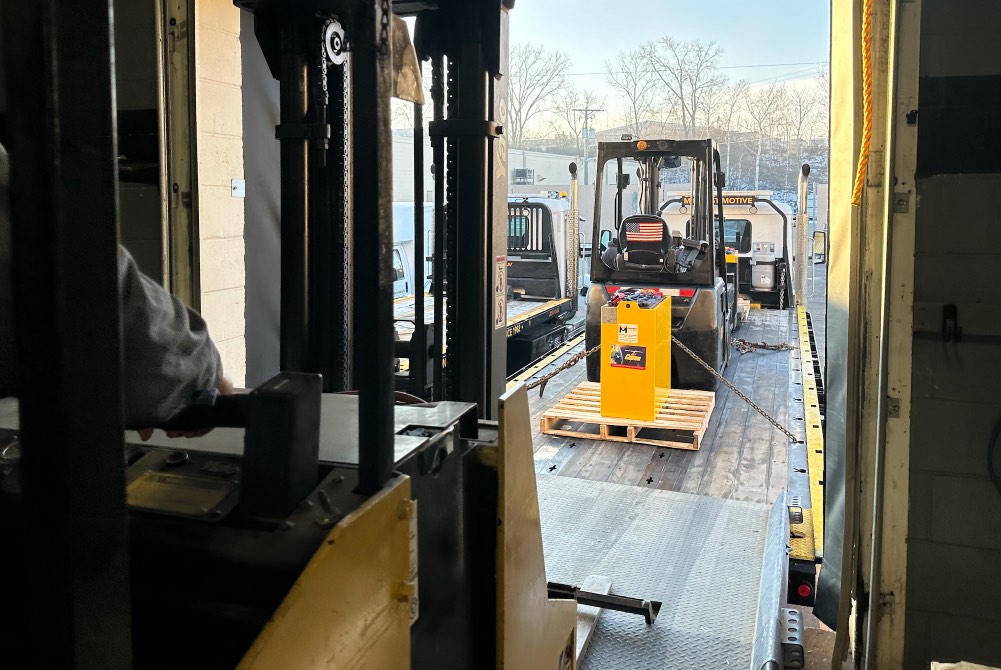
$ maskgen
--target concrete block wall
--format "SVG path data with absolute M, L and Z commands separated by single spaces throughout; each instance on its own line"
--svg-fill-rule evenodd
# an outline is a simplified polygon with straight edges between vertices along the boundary
M 1001 494 L 993 488 L 987 473 L 987 448 L 992 430 L 1001 417 L 1001 388 L 996 381 L 1001 362 L 1001 324 L 995 316 L 996 333 L 972 333 L 977 314 L 1001 310 L 1001 226 L 989 203 L 1001 187 L 1001 134 L 997 121 L 1001 99 L 1001 57 L 994 45 L 1001 26 L 1001 5 L 983 0 L 922 0 L 919 135 L 914 293 L 915 313 L 938 315 L 943 304 L 957 304 L 960 324 L 967 323 L 967 333 L 961 342 L 943 342 L 939 324 L 925 323 L 914 334 L 913 349 L 909 519 L 908 526 L 905 667 L 927 669 L 931 661 L 971 661 L 1001 667 L 1001 579 Z
M 195 8 L 196 109 L 198 181 L 197 185 L 201 282 L 201 311 L 221 352 L 226 373 L 238 386 L 244 384 L 246 376 L 246 279 L 244 261 L 244 200 L 233 196 L 232 180 L 244 178 L 241 50 L 240 39 L 240 12 L 230 0 L 197 0 Z

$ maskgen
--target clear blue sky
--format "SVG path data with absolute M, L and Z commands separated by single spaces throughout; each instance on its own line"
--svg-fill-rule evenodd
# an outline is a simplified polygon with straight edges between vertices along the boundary
M 529 41 L 567 52 L 573 61 L 572 73 L 600 73 L 605 69 L 604 60 L 613 58 L 616 53 L 668 35 L 678 39 L 716 40 L 724 49 L 721 63 L 730 79 L 746 79 L 752 83 L 776 80 L 811 79 L 817 66 L 808 65 L 771 67 L 732 67 L 765 64 L 827 61 L 829 46 L 829 2 L 824 0 L 673 0 L 517 0 L 511 15 L 510 38 L 512 44 Z M 605 76 L 598 74 L 571 78 L 578 87 L 604 89 Z

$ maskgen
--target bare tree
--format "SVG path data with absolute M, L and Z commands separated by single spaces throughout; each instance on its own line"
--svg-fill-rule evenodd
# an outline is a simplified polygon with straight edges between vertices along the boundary
M 703 102 L 701 114 L 704 121 L 703 125 L 705 137 L 713 137 L 713 130 L 722 131 L 722 123 L 721 112 L 727 100 L 728 88 L 728 80 L 724 75 L 717 86 L 707 89 L 703 98 Z
M 581 139 L 584 128 L 585 115 L 578 110 L 586 109 L 600 110 L 605 102 L 605 98 L 595 91 L 588 89 L 578 89 L 571 84 L 567 83 L 553 96 L 553 103 L 549 110 L 558 118 L 560 129 L 568 132 L 574 139 L 573 143 L 578 155 L 582 155 L 582 144 Z
M 810 125 L 815 120 L 818 103 L 815 91 L 812 86 L 793 86 L 788 93 L 788 103 L 786 107 L 791 134 L 796 139 L 796 144 L 793 150 L 797 152 L 801 150 L 803 139 L 811 132 Z
M 714 41 L 704 42 L 700 40 L 680 41 L 670 37 L 663 37 L 659 41 L 645 45 L 642 49 L 648 66 L 674 99 L 680 109 L 682 125 L 686 135 L 690 137 L 696 132 L 697 120 L 704 106 L 707 93 L 721 87 L 725 80 L 716 66 L 723 49 Z
M 512 146 L 521 145 L 527 127 L 534 118 L 548 107 L 552 97 L 564 85 L 567 71 L 571 65 L 569 57 L 565 52 L 547 50 L 540 45 L 529 43 L 513 45 L 510 54 L 510 76 L 508 126 L 505 130 Z
M 751 130 L 756 133 L 756 149 L 750 149 L 755 156 L 754 179 L 754 188 L 758 189 L 760 185 L 760 169 L 763 150 L 766 137 L 771 135 L 781 121 L 787 99 L 786 90 L 784 84 L 777 82 L 764 87 L 758 88 L 745 97 L 743 110 L 747 117 Z
M 812 137 L 828 137 L 829 133 L 830 93 L 830 83 L 828 66 L 825 65 L 819 69 L 814 79 L 813 88 L 814 99 L 816 103 L 815 112 L 810 121 L 809 128 Z
M 738 125 L 739 116 L 748 95 L 748 81 L 740 80 L 726 88 L 719 105 L 719 126 L 723 133 L 722 139 L 725 144 L 725 171 L 729 174 L 730 168 L 732 138 L 731 134 Z
M 650 69 L 642 48 L 633 50 L 620 52 L 613 61 L 606 60 L 607 81 L 611 88 L 622 95 L 626 104 L 625 125 L 634 134 L 640 135 L 642 131 L 641 124 L 649 120 L 656 102 L 654 93 L 657 81 Z

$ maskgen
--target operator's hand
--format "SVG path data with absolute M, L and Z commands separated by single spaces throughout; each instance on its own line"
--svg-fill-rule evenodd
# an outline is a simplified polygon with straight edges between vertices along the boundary
M 165 431 L 168 438 L 179 438 L 183 437 L 188 438 L 200 437 L 210 432 L 213 428 L 209 428 L 190 430 L 169 430 Z M 232 395 L 234 391 L 234 387 L 231 380 L 224 376 L 217 385 L 216 389 L 220 395 Z M 143 442 L 147 441 L 153 436 L 154 428 L 143 428 L 136 431 Z

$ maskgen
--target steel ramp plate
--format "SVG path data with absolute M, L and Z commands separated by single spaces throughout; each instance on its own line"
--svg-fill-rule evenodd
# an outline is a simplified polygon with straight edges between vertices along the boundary
M 537 477 L 547 578 L 551 581 L 580 585 L 588 575 L 601 574 L 612 578 L 612 594 L 663 601 L 662 611 L 653 626 L 646 626 L 642 617 L 608 610 L 603 612 L 580 670 L 748 668 L 750 664 L 769 509 L 765 504 L 728 500 L 539 473 Z

